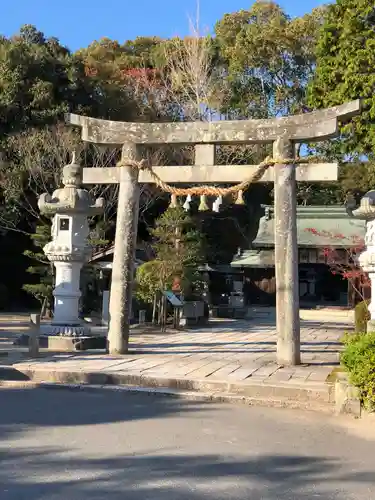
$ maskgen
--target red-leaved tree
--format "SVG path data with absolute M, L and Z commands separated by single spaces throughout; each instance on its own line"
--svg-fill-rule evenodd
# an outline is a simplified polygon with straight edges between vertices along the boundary
M 336 233 L 327 231 L 319 231 L 314 228 L 308 228 L 305 230 L 316 236 L 329 240 L 333 243 L 323 249 L 323 254 L 325 258 L 325 263 L 329 266 L 330 270 L 333 275 L 338 275 L 349 282 L 357 297 L 354 300 L 354 302 L 368 298 L 370 287 L 370 281 L 367 274 L 360 267 L 357 260 L 360 253 L 364 250 L 365 246 L 364 239 L 358 236 L 354 235 L 348 237 L 340 233 Z

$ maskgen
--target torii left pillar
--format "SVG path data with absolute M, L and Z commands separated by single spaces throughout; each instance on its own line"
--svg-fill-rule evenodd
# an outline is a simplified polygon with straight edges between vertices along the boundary
M 126 143 L 122 149 L 122 176 L 119 185 L 119 189 L 115 241 L 122 244 L 115 244 L 112 269 L 112 281 L 110 293 L 108 342 L 111 354 L 123 354 L 128 352 L 129 333 L 133 292 L 134 272 L 134 260 L 136 248 L 139 205 L 139 185 L 138 181 L 139 171 L 135 166 L 126 166 L 126 160 L 136 160 L 138 156 L 136 144 Z

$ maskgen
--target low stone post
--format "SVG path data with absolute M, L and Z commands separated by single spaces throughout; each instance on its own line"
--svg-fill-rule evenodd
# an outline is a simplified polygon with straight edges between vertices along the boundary
M 39 347 L 40 325 L 40 314 L 30 314 L 29 341 L 29 355 L 33 358 L 38 357 L 39 353 Z
M 103 325 L 108 326 L 109 324 L 109 303 L 110 291 L 108 290 L 103 290 L 102 295 L 102 316 L 101 320 Z
M 296 217 L 296 182 L 295 165 L 287 165 L 277 164 L 274 168 L 274 186 L 275 200 L 274 204 L 275 224 L 275 262 L 276 284 L 276 312 L 277 334 L 277 361 L 279 365 L 300 365 L 300 334 L 298 252 Z M 274 158 L 292 158 L 293 152 L 292 142 L 279 137 L 274 143 L 273 152 Z

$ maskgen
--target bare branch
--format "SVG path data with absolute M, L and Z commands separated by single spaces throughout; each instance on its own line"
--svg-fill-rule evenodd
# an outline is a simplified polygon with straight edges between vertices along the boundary
M 180 118 L 192 120 L 211 121 L 214 112 L 213 102 L 217 110 L 220 103 L 216 103 L 218 94 L 218 80 L 212 62 L 212 41 L 211 37 L 200 32 L 199 21 L 199 5 L 196 20 L 189 19 L 190 35 L 184 39 L 174 38 L 164 43 L 164 70 L 162 75 L 165 89 L 180 110 Z

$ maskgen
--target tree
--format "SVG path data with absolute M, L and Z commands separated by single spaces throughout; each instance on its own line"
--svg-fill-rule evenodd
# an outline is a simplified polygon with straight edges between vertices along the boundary
M 375 82 L 375 8 L 373 0 L 338 0 L 335 3 L 328 5 L 323 26 L 321 30 L 316 53 L 317 58 L 316 69 L 309 88 L 309 106 L 316 108 L 323 108 L 329 106 L 337 105 L 362 97 L 364 109 L 361 116 L 354 118 L 351 123 L 342 127 L 340 140 L 335 142 L 335 153 L 341 155 L 365 155 L 371 158 L 375 155 L 375 98 L 374 94 Z
M 34 276 L 32 283 L 22 288 L 45 305 L 48 311 L 52 311 L 52 295 L 53 269 L 42 250 L 45 244 L 51 239 L 50 224 L 40 213 L 37 205 L 38 197 L 45 192 L 51 193 L 61 185 L 62 168 L 70 161 L 71 153 L 81 144 L 78 136 L 73 130 L 60 126 L 31 129 L 11 136 L 8 141 L 8 160 L 2 163 L 0 169 L 0 187 L 2 192 L 3 202 L 0 207 L 0 226 L 3 231 L 8 232 L 21 232 L 29 238 L 29 248 L 25 251 L 25 246 L 16 247 L 14 254 L 24 255 L 33 261 L 26 272 Z M 117 202 L 117 186 L 94 186 L 91 191 L 94 197 L 103 196 L 106 200 L 106 210 L 104 216 L 93 218 L 90 222 L 91 230 L 91 244 L 96 245 L 108 243 L 106 239 L 111 230 Z M 88 145 L 82 152 L 82 164 L 89 163 L 94 166 L 105 166 L 116 160 L 118 151 L 109 152 Z
M 370 281 L 368 275 L 358 266 L 357 259 L 358 255 L 363 251 L 365 244 L 363 238 L 356 236 L 348 237 L 343 234 L 326 231 L 320 232 L 313 228 L 308 228 L 307 231 L 314 235 L 328 239 L 332 241 L 331 245 L 327 246 L 324 250 L 325 261 L 329 268 L 332 275 L 337 276 L 347 281 L 350 286 L 351 295 L 349 299 L 352 304 L 356 304 L 358 300 L 365 301 L 367 292 L 370 286 Z
M 219 79 L 220 69 L 215 64 L 216 52 L 216 45 L 214 39 L 208 35 L 202 36 L 199 31 L 199 27 L 190 22 L 191 35 L 182 39 L 176 37 L 165 41 L 158 47 L 159 59 L 155 50 L 155 59 L 159 61 L 159 65 L 161 69 L 164 87 L 166 90 L 166 94 L 174 105 L 173 113 L 180 119 L 194 121 L 211 121 L 214 113 L 220 113 L 222 94 L 225 89 L 222 79 Z
M 227 67 L 230 91 L 222 111 L 232 118 L 265 118 L 303 112 L 305 104 L 305 95 L 307 83 L 313 72 L 315 63 L 315 45 L 323 13 L 323 9 L 317 9 L 302 17 L 290 18 L 279 5 L 271 1 L 256 1 L 250 9 L 225 15 L 215 26 L 216 37 L 224 67 Z
M 198 263 L 201 262 L 203 255 L 203 238 L 199 231 L 194 228 L 194 224 L 191 216 L 180 206 L 167 209 L 155 222 L 155 227 L 151 232 L 154 241 L 152 245 L 157 259 L 162 265 L 161 273 L 159 277 L 160 281 L 160 287 L 171 286 L 175 277 L 181 279 L 182 290 L 186 291 L 195 281 Z
M 85 49 L 78 51 L 76 55 L 85 65 L 86 73 L 94 83 L 97 93 L 101 96 L 102 104 L 101 116 L 115 120 L 142 121 L 159 121 L 167 111 L 167 107 L 160 83 L 160 75 L 153 61 L 153 53 L 162 41 L 156 37 L 137 37 L 136 39 L 127 41 L 123 44 L 106 38 L 94 42 Z
M 39 196 L 46 192 L 51 193 L 61 185 L 62 168 L 70 162 L 73 151 L 82 151 L 79 160 L 83 166 L 102 167 L 114 165 L 120 154 L 118 150 L 106 150 L 90 145 L 82 145 L 79 135 L 75 131 L 60 124 L 60 125 L 41 128 L 32 128 L 9 137 L 6 158 L 0 163 L 0 186 L 4 202 L 0 211 L 0 226 L 8 230 L 21 230 L 28 232 L 33 231 L 36 222 L 40 221 L 40 215 L 37 203 Z M 92 186 L 91 193 L 95 198 L 100 196 L 106 199 L 106 211 L 103 219 L 109 223 L 115 212 L 117 200 L 117 190 L 115 186 L 99 186 Z M 19 223 L 20 221 L 24 223 L 21 229 Z
M 96 92 L 91 79 L 85 73 L 85 68 L 83 62 L 72 54 L 55 39 L 46 40 L 43 34 L 34 27 L 27 25 L 22 27 L 19 34 L 9 39 L 4 37 L 0 38 L 0 139 L 4 146 L 6 134 L 18 132 L 28 127 L 39 127 L 54 123 L 66 112 L 72 111 L 97 115 L 99 96 Z
M 49 262 L 43 251 L 43 247 L 47 244 L 50 239 L 50 225 L 45 222 L 40 222 L 37 226 L 34 234 L 30 235 L 33 242 L 33 249 L 24 251 L 24 255 L 31 259 L 34 264 L 28 267 L 27 272 L 35 278 L 33 284 L 26 284 L 22 287 L 26 292 L 32 295 L 40 304 L 42 311 L 42 316 L 51 317 L 53 308 L 53 264 Z
M 26 24 L 21 27 L 19 33 L 19 38 L 26 42 L 28 44 L 32 44 L 39 45 L 43 46 L 46 42 L 45 36 L 42 32 L 38 31 L 36 27 L 35 26 Z
M 199 17 L 194 22 L 190 20 L 190 35 L 182 39 L 176 37 L 161 43 L 154 51 L 154 58 L 161 72 L 165 94 L 170 96 L 170 101 L 175 103 L 174 112 L 179 120 L 202 121 L 211 121 L 227 118 L 221 112 L 229 90 L 228 81 L 228 72 L 219 52 L 219 47 L 215 38 L 202 34 L 199 25 Z M 257 222 L 254 217 L 262 196 L 267 195 L 271 186 L 262 186 L 258 184 L 250 187 L 246 201 L 249 206 L 233 208 L 233 204 L 224 202 L 218 215 L 209 211 L 199 213 L 200 229 L 205 235 L 207 244 L 207 258 L 210 263 L 229 262 L 240 246 L 250 246 L 249 235 Z M 240 146 L 242 145 L 216 147 L 216 163 L 223 165 L 250 164 L 262 161 L 271 151 L 262 145 Z M 194 159 L 194 149 L 190 147 L 183 150 L 185 164 L 190 164 Z M 222 236 L 229 231 L 233 237 L 229 240 Z
M 324 18 L 325 8 L 319 8 L 301 17 L 291 18 L 277 3 L 270 1 L 256 1 L 250 9 L 224 15 L 215 25 L 216 41 L 219 47 L 221 66 L 227 88 L 221 111 L 227 117 L 232 119 L 245 118 L 268 118 L 310 111 L 307 107 L 307 86 L 315 67 L 315 50 L 320 28 Z M 310 185 L 302 184 L 298 186 L 298 198 L 300 203 L 331 203 L 342 198 L 340 183 L 328 185 Z M 257 146 L 252 146 L 252 163 L 257 163 L 273 152 Z M 259 197 L 270 194 L 272 187 L 255 186 L 251 188 L 252 194 L 257 191 Z M 296 155 L 300 154 L 302 144 L 296 144 Z
M 154 310 L 157 302 L 159 303 L 159 323 L 161 323 L 165 313 L 165 303 L 163 299 L 162 292 L 172 288 L 173 283 L 177 281 L 180 285 L 182 293 L 187 294 L 199 281 L 198 264 L 202 261 L 204 253 L 202 234 L 194 228 L 193 220 L 180 206 L 167 209 L 156 221 L 154 229 L 151 231 L 153 238 L 152 246 L 155 253 L 155 259 L 140 266 L 137 270 L 137 298 L 149 304 L 154 302 Z

